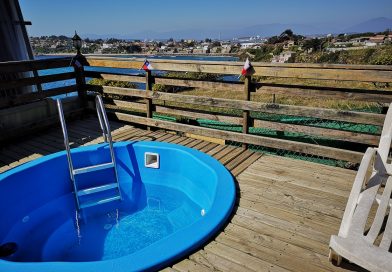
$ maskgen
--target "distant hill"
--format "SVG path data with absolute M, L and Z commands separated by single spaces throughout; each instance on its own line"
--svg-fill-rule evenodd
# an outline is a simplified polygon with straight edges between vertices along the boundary
M 234 37 L 252 36 L 259 35 L 263 37 L 278 35 L 287 29 L 292 29 L 296 34 L 307 35 L 327 34 L 331 33 L 335 34 L 344 33 L 377 32 L 385 31 L 388 27 L 392 29 L 392 19 L 384 17 L 380 17 L 363 22 L 347 28 L 339 28 L 332 26 L 329 24 L 286 24 L 280 23 L 266 24 L 262 24 L 244 27 L 232 28 L 216 28 L 212 27 L 208 28 L 201 28 L 185 29 L 165 32 L 153 31 L 148 31 L 135 32 L 127 34 L 104 34 L 100 35 L 92 34 L 86 34 L 81 37 L 88 37 L 93 39 L 102 38 L 135 39 L 166 39 L 170 38 L 179 39 L 192 39 L 203 40 L 206 38 L 214 38 L 231 39 Z
M 278 35 L 287 29 L 292 29 L 297 34 L 307 35 L 312 34 L 317 34 L 330 33 L 333 31 L 327 32 L 323 32 L 323 28 L 311 25 L 301 24 L 281 24 L 278 23 L 274 24 L 264 24 L 238 28 L 211 28 L 205 29 L 201 28 L 187 29 L 166 32 L 150 31 L 144 31 L 133 33 L 127 35 L 111 34 L 95 35 L 97 34 L 86 34 L 81 37 L 88 37 L 93 39 L 102 38 L 110 38 L 110 37 L 122 39 L 165 39 L 171 38 L 178 39 L 192 39 L 203 40 L 206 38 L 210 38 L 215 39 L 219 37 L 222 39 L 231 39 L 235 37 L 254 36 L 259 35 L 263 37 Z
M 352 33 L 371 32 L 380 32 L 384 31 L 389 28 L 390 29 L 392 29 L 392 19 L 384 17 L 378 17 L 380 18 L 375 18 L 353 26 L 348 28 L 341 32 L 346 33 Z
M 295 33 L 304 35 L 313 34 L 320 34 L 325 33 L 323 28 L 312 25 L 302 24 L 285 24 L 276 23 L 272 24 L 264 24 L 249 26 L 248 27 L 234 28 L 227 29 L 227 28 L 187 29 L 167 32 L 145 31 L 132 34 L 132 38 L 139 39 L 151 38 L 158 39 L 172 38 L 177 39 L 196 39 L 201 40 L 207 38 L 218 38 L 219 36 L 223 39 L 231 39 L 235 37 L 253 36 L 258 35 L 265 37 L 278 35 L 287 29 L 292 29 Z

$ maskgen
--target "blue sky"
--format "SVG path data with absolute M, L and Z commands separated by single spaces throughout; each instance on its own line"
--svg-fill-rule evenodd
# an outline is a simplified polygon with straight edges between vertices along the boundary
M 345 28 L 376 17 L 392 17 L 392 0 L 277 0 L 273 1 L 255 0 L 238 1 L 226 0 L 160 0 L 139 1 L 113 0 L 109 1 L 91 0 L 66 0 L 61 1 L 47 0 L 19 0 L 25 19 L 32 21 L 33 25 L 28 27 L 29 34 L 35 36 L 57 34 L 71 35 L 75 29 L 82 34 L 119 34 L 126 35 L 146 31 L 164 32 L 188 29 L 225 29 L 235 27 L 244 27 L 261 24 L 279 23 L 288 24 L 305 24 L 336 28 Z

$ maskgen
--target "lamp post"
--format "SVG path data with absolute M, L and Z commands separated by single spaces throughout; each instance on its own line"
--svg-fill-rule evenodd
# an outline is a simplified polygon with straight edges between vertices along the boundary
M 81 53 L 82 41 L 78 34 L 77 34 L 75 30 L 75 34 L 72 39 L 73 45 L 77 52 L 76 56 L 72 58 L 72 64 L 74 68 L 75 72 L 76 82 L 78 93 L 78 95 L 82 102 L 82 107 L 85 108 L 86 106 L 86 94 L 85 83 L 86 85 L 84 74 L 84 70 L 83 66 L 85 63 L 85 59 L 83 55 Z
M 72 39 L 73 43 L 73 45 L 77 51 L 77 55 L 81 55 L 81 52 L 80 52 L 82 45 L 82 41 L 78 34 L 77 34 L 75 30 L 75 34 Z

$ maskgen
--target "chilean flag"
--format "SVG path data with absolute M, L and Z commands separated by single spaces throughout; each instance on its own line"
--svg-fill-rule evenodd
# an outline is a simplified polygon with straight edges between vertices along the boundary
M 241 73 L 243 77 L 244 76 L 249 75 L 253 72 L 253 67 L 250 62 L 248 58 L 247 58 Z
M 146 71 L 151 71 L 153 68 L 147 59 L 146 61 L 145 59 L 144 65 L 143 63 L 142 69 Z

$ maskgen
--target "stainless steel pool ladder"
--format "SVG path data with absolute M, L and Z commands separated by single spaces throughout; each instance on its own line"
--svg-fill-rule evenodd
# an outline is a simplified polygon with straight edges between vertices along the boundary
M 108 143 L 110 151 L 111 161 L 107 163 L 100 164 L 74 169 L 71 154 L 68 135 L 61 100 L 57 98 L 57 105 L 62 129 L 69 168 L 70 175 L 73 187 L 78 210 L 118 200 L 122 200 L 121 191 L 119 183 L 117 169 L 113 147 L 110 125 L 109 124 L 105 109 L 100 95 L 96 95 L 96 106 L 98 118 L 103 134 L 104 142 Z M 81 174 L 104 169 L 108 169 L 109 168 L 113 168 L 115 178 L 115 182 L 79 190 L 77 184 L 75 176 Z M 116 193 L 114 196 L 85 201 L 81 201 L 80 197 L 101 192 L 115 189 Z

